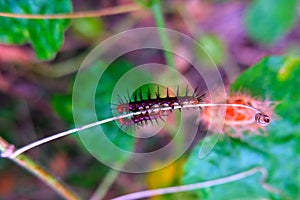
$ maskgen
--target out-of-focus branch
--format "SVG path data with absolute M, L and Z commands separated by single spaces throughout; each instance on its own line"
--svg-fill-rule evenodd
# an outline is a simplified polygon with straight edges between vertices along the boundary
M 7 155 L 10 155 L 14 150 L 14 145 L 10 144 L 1 137 L 0 138 L 0 143 L 1 157 L 5 158 L 5 157 L 9 159 L 34 175 L 49 186 L 62 197 L 65 199 L 70 200 L 79 200 L 80 198 L 69 188 L 64 184 L 58 180 L 58 179 L 43 168 L 32 160 L 23 154 L 21 154 L 13 158 L 11 158 Z
M 119 14 L 136 11 L 136 10 L 140 10 L 142 7 L 137 4 L 127 4 L 129 5 L 124 5 L 116 6 L 109 8 L 100 9 L 95 11 L 78 12 L 74 13 L 60 14 L 52 14 L 48 15 L 42 14 L 26 14 L 6 13 L 0 12 L 0 16 L 3 17 L 17 18 L 28 19 L 72 19 L 81 18 L 98 17 L 112 15 Z

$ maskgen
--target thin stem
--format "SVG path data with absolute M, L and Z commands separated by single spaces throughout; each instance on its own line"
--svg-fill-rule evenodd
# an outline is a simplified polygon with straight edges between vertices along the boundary
M 100 184 L 90 199 L 91 200 L 96 200 L 103 199 L 103 198 L 115 180 L 118 175 L 119 175 L 120 171 L 118 171 L 114 169 L 110 169 L 110 170 Z
M 199 107 L 199 106 L 204 107 L 237 107 L 249 109 L 255 111 L 257 113 L 261 113 L 261 111 L 253 107 L 245 105 L 239 104 L 235 104 L 219 103 L 200 103 L 200 104 L 186 105 L 185 104 L 184 108 L 194 108 L 195 106 L 196 105 Z
M 165 51 L 164 52 L 165 59 L 168 66 L 174 68 L 175 66 L 174 59 L 172 54 L 173 53 L 167 52 L 171 50 L 171 44 L 167 34 L 165 30 L 165 23 L 161 7 L 160 3 L 158 2 L 159 3 L 154 3 L 151 8 L 156 22 L 156 24 L 159 29 L 158 29 L 162 45 Z
M 255 114 L 259 113 L 263 113 L 261 111 L 257 109 L 250 106 L 238 104 L 229 104 L 223 103 L 225 104 L 207 103 L 200 103 L 198 104 L 186 105 L 170 107 L 157 108 L 131 113 L 126 114 L 109 118 L 104 120 L 99 121 L 76 128 L 59 133 L 53 135 L 36 141 L 25 146 L 15 151 L 2 153 L 1 157 L 8 157 L 12 159 L 16 157 L 22 153 L 42 144 L 46 143 L 51 141 L 71 134 L 77 132 L 97 126 L 102 124 L 120 119 L 124 118 L 133 117 L 131 116 L 142 114 L 146 112 L 166 111 L 171 110 L 190 108 L 205 107 L 214 107 L 218 106 L 231 107 L 240 107 L 250 109 L 256 112 L 255 113 Z
M 14 158 L 7 157 L 10 159 L 10 160 L 17 164 L 31 173 L 37 177 L 42 181 L 45 183 L 55 191 L 62 197 L 65 199 L 70 200 L 79 200 L 80 198 L 69 188 L 61 182 L 58 179 L 43 168 L 25 155 L 21 154 Z M 7 143 L 4 139 L 0 137 L 0 148 L 3 153 L 2 154 L 8 151 L 12 151 L 13 149 L 13 145 Z
M 259 172 L 263 175 L 260 182 L 264 185 L 262 186 L 269 191 L 277 193 L 280 192 L 276 189 L 275 189 L 266 183 L 265 182 L 266 176 L 266 172 L 265 168 L 260 167 L 256 167 L 249 170 L 233 175 L 222 178 L 212 180 L 193 184 L 179 186 L 164 188 L 151 190 L 147 190 L 129 194 L 114 198 L 114 199 L 111 200 L 131 200 L 144 198 L 159 195 L 169 194 L 194 190 L 219 185 L 232 182 L 243 179 L 256 173 Z
M 140 10 L 142 7 L 137 4 L 127 4 L 129 5 L 114 6 L 116 7 L 102 9 L 94 11 L 81 12 L 64 14 L 51 14 L 47 15 L 43 14 L 24 14 L 6 13 L 0 12 L 0 17 L 18 18 L 27 19 L 68 19 L 85 18 L 96 17 L 112 15 L 130 12 Z
M 135 113 L 131 113 L 129 114 L 123 115 L 116 117 L 114 117 L 99 121 L 87 125 L 81 126 L 83 127 L 76 128 L 53 135 L 36 141 L 25 146 L 15 151 L 10 155 L 7 157 L 11 158 L 14 158 L 24 152 L 35 147 L 53 140 L 66 136 L 76 132 L 100 125 L 105 123 L 123 118 L 129 117 L 133 115 Z

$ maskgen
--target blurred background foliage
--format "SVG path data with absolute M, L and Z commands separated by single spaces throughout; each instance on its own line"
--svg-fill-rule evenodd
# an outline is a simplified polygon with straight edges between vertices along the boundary
M 299 127 L 300 97 L 299 89 L 300 49 L 299 2 L 295 0 L 258 0 L 246 1 L 224 0 L 168 0 L 164 1 L 154 0 L 78 1 L 48 1 L 28 0 L 24 1 L 0 0 L 0 12 L 14 13 L 41 14 L 67 13 L 115 7 L 132 3 L 137 3 L 143 7 L 139 11 L 97 18 L 65 19 L 61 20 L 39 19 L 17 19 L 0 17 L 0 133 L 3 138 L 17 146 L 21 146 L 37 139 L 74 127 L 72 108 L 72 87 L 77 69 L 93 46 L 116 33 L 133 28 L 153 26 L 157 25 L 158 13 L 153 11 L 153 6 L 160 6 L 166 27 L 188 34 L 201 44 L 218 66 L 225 82 L 232 91 L 246 91 L 251 95 L 269 99 L 279 103 L 275 110 L 277 117 L 267 129 L 268 136 L 264 137 L 249 134 L 241 139 L 232 139 L 224 135 L 209 155 L 204 159 L 199 159 L 198 154 L 205 127 L 200 126 L 198 136 L 192 148 L 177 161 L 162 170 L 144 174 L 119 173 L 112 182 L 112 186 L 105 190 L 105 200 L 118 195 L 148 188 L 150 189 L 199 182 L 240 172 L 256 166 L 266 167 L 269 174 L 267 181 L 274 187 L 282 191 L 280 195 L 268 192 L 259 183 L 260 175 L 256 175 L 237 182 L 196 191 L 155 197 L 154 199 L 262 199 L 300 199 L 300 165 L 300 144 Z M 88 198 L 111 170 L 91 156 L 81 143 L 76 134 L 39 147 L 29 151 L 28 155 L 67 182 L 84 198 Z M 98 118 L 103 119 L 112 115 L 109 104 L 115 82 L 127 71 L 140 64 L 153 62 L 165 64 L 166 62 L 162 51 L 147 51 L 143 52 L 133 52 L 118 59 L 111 63 L 98 85 L 95 99 Z M 9 161 L 0 158 L 0 199 L 58 199 L 57 195 L 38 180 Z M 119 130 L 117 123 L 110 123 L 102 127 L 110 130 L 107 135 L 113 143 L 127 150 L 153 150 L 169 142 L 173 138 L 167 133 L 148 141 L 140 142 Z M 204 85 L 203 81 L 195 76 L 192 66 L 175 57 L 175 68 L 194 85 Z M 195 49 L 190 52 L 204 62 L 207 58 Z M 89 110 L 82 109 L 82 118 L 90 116 Z M 179 46 L 174 46 L 176 51 L 185 51 Z M 94 67 L 100 67 L 106 63 L 99 62 Z M 161 161 L 151 164 L 155 168 Z M 94 73 L 92 67 L 88 73 Z M 120 158 L 126 163 L 127 158 Z M 81 93 L 89 92 L 88 88 Z

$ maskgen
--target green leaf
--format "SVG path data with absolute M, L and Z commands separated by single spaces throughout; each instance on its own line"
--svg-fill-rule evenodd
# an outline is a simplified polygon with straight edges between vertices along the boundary
M 21 45 L 26 43 L 30 43 L 35 50 L 36 54 L 39 59 L 49 59 L 53 58 L 61 46 L 63 42 L 64 36 L 64 31 L 67 27 L 70 21 L 71 20 L 65 19 L 21 19 L 5 17 L 0 17 L 0 42 L 8 44 L 16 44 Z M 24 0 L 20 1 L 8 0 L 0 0 L 0 12 L 19 14 L 51 14 L 68 13 L 72 12 L 72 4 L 70 0 L 63 1 L 53 0 L 55 1 L 39 0 Z
M 245 22 L 246 30 L 251 38 L 263 44 L 270 44 L 274 43 L 280 39 L 285 35 L 295 26 L 297 18 L 297 8 L 298 0 L 254 0 L 249 6 L 246 11 L 245 18 Z
M 238 77 L 231 87 L 231 91 L 246 91 L 254 96 L 259 96 L 263 98 L 268 98 L 279 103 L 275 110 L 278 117 L 267 128 L 269 135 L 265 137 L 253 135 L 246 136 L 240 140 L 236 139 L 231 139 L 225 136 L 218 142 L 208 156 L 201 160 L 197 157 L 202 143 L 201 141 L 192 152 L 185 166 L 185 174 L 183 180 L 185 184 L 198 182 L 226 176 L 245 171 L 253 167 L 260 166 L 265 168 L 268 172 L 267 182 L 273 187 L 283 192 L 279 195 L 269 192 L 264 189 L 259 182 L 260 175 L 254 175 L 236 182 L 195 191 L 197 195 L 206 199 L 226 199 L 243 198 L 296 199 L 300 198 L 299 188 L 300 176 L 300 128 L 299 122 L 300 102 L 300 95 L 298 86 L 300 83 L 300 58 L 269 57 L 264 59 Z M 215 134 L 209 137 L 217 137 Z
M 194 149 L 185 166 L 185 171 L 183 179 L 183 183 L 186 184 L 194 183 L 228 176 L 262 164 L 268 155 L 262 154 L 256 150 L 245 146 L 241 140 L 230 140 L 224 137 L 223 140 L 218 142 L 208 156 L 200 160 L 198 156 L 202 143 L 198 144 L 195 149 Z M 267 193 L 259 183 L 259 176 L 255 175 L 243 180 L 219 186 L 204 189 L 196 192 L 198 196 L 204 199 L 224 199 L 249 198 L 266 197 Z M 216 134 L 209 137 L 218 137 Z M 237 191 L 236 188 L 240 188 Z

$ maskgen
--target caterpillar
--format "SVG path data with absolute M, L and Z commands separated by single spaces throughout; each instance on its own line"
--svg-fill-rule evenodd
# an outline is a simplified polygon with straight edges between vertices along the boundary
M 163 111 L 159 110 L 157 112 L 153 111 L 151 113 L 150 109 L 149 111 L 145 111 L 145 113 L 141 113 L 136 115 L 134 115 L 130 118 L 125 118 L 119 119 L 119 123 L 125 126 L 141 125 L 145 124 L 146 125 L 148 124 L 148 120 L 151 124 L 153 124 L 153 120 L 157 122 L 158 124 L 158 119 L 160 119 L 163 121 L 165 120 L 162 118 L 163 114 L 164 116 Z
M 205 93 L 201 94 L 197 93 L 198 88 L 196 88 L 191 96 L 188 95 L 189 91 L 187 86 L 184 97 L 179 95 L 179 87 L 177 87 L 177 92 L 176 96 L 171 96 L 168 87 L 165 97 L 161 97 L 159 85 L 155 94 L 156 98 L 152 98 L 149 86 L 147 92 L 147 96 L 145 99 L 143 96 L 142 90 L 140 87 L 139 94 L 136 90 L 133 94 L 133 101 L 128 94 L 128 100 L 126 97 L 123 99 L 118 95 L 119 103 L 116 108 L 116 109 L 119 114 L 128 113 L 140 112 L 138 115 L 134 115 L 130 118 L 124 118 L 118 120 L 121 125 L 126 126 L 131 126 L 136 124 L 138 125 L 147 124 L 149 120 L 152 123 L 153 120 L 157 121 L 159 119 L 163 120 L 162 116 L 166 115 L 166 111 L 161 110 L 161 108 L 168 107 L 172 108 L 170 111 L 172 112 L 175 106 L 180 106 L 198 104 L 202 102 L 205 96 Z
M 152 98 L 149 87 L 148 89 L 146 98 L 144 98 L 141 88 L 133 93 L 133 101 L 129 96 L 123 100 L 119 95 L 119 105 L 118 103 L 116 109 L 119 114 L 125 114 L 132 113 L 131 117 L 118 119 L 119 122 L 122 126 L 147 125 L 149 121 L 152 124 L 160 119 L 164 121 L 163 116 L 166 116 L 168 113 L 173 111 L 175 107 L 180 110 L 183 108 L 194 107 L 199 107 L 201 110 L 200 118 L 204 124 L 208 126 L 211 122 L 212 117 L 216 123 L 221 116 L 225 118 L 219 121 L 224 121 L 224 126 L 223 131 L 232 137 L 242 137 L 244 132 L 251 132 L 255 134 L 265 133 L 266 132 L 264 127 L 270 123 L 272 117 L 274 117 L 272 102 L 267 100 L 263 101 L 242 93 L 236 93 L 227 96 L 225 103 L 212 103 L 204 102 L 205 93 L 201 94 L 197 93 L 197 87 L 194 91 L 192 95 L 188 95 L 188 87 L 184 96 L 179 96 L 179 90 L 177 87 L 177 94 L 173 96 L 170 96 L 169 88 L 167 88 L 166 96 L 162 98 L 159 92 L 159 87 L 157 87 L 156 97 Z M 222 109 L 218 110 L 217 107 L 225 107 L 225 115 L 221 113 Z M 219 130 L 212 125 L 209 130 L 213 132 Z M 163 108 L 168 108 L 168 111 L 167 111 Z

